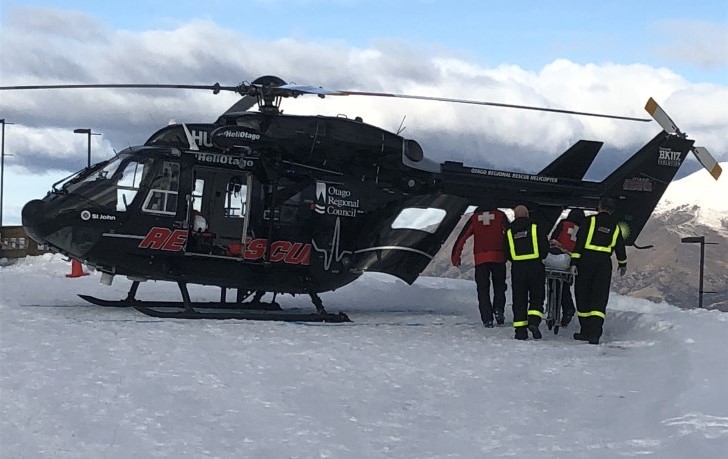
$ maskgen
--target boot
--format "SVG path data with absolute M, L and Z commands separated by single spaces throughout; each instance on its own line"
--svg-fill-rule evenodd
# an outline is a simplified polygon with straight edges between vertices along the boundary
M 528 336 L 527 328 L 523 327 L 519 327 L 515 329 L 515 339 L 520 340 L 527 340 Z
M 505 320 L 504 317 L 504 312 L 502 311 L 496 311 L 495 316 L 496 323 L 499 325 L 503 325 Z
M 484 323 L 484 327 L 487 328 L 494 328 L 494 326 L 493 321 L 487 321 L 485 322 Z
M 577 333 L 575 333 L 573 334 L 573 338 L 574 340 L 585 341 L 589 341 L 590 338 L 588 336 L 581 332 Z
M 561 326 L 563 327 L 567 327 L 571 321 L 573 317 L 573 313 L 571 313 L 567 312 L 566 314 L 565 312 L 561 320 Z
M 538 326 L 536 325 L 529 325 L 527 329 L 531 332 L 534 339 L 542 339 L 542 335 Z
M 598 345 L 600 341 L 600 339 L 596 337 L 590 337 L 588 340 L 588 342 L 589 344 Z

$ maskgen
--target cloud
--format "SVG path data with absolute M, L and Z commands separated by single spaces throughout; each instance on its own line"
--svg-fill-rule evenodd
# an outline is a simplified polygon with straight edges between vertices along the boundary
M 728 69 L 728 23 L 717 24 L 698 21 L 662 21 L 655 26 L 656 32 L 667 39 L 668 43 L 663 46 L 656 47 L 655 51 L 659 55 L 677 62 L 686 62 L 703 68 L 712 69 L 723 67 Z
M 728 87 L 692 83 L 670 69 L 638 64 L 578 64 L 565 59 L 556 60 L 533 72 L 514 65 L 487 67 L 444 49 L 414 48 L 393 40 L 378 40 L 365 47 L 353 47 L 342 41 L 259 40 L 220 26 L 210 20 L 194 21 L 164 29 L 135 32 L 112 29 L 81 13 L 21 8 L 2 21 L 3 59 L 0 65 L 4 85 L 67 83 L 159 83 L 232 85 L 267 74 L 276 74 L 288 81 L 337 89 L 377 91 L 479 100 L 645 117 L 644 104 L 651 95 L 671 114 L 679 126 L 713 152 L 719 160 L 728 160 L 728 132 L 724 129 L 728 113 Z M 284 113 L 360 116 L 367 122 L 395 132 L 405 118 L 403 135 L 420 141 L 427 155 L 438 161 L 453 159 L 467 164 L 537 171 L 579 139 L 601 140 L 621 161 L 659 131 L 655 123 L 639 123 L 508 109 L 388 98 L 345 97 L 303 98 L 284 101 Z M 173 118 L 180 122 L 212 122 L 239 98 L 234 94 L 176 90 L 93 90 L 53 91 L 3 92 L 0 101 L 0 112 L 17 126 L 8 129 L 7 148 L 15 153 L 10 163 L 39 173 L 51 169 L 77 170 L 85 164 L 85 137 L 71 133 L 74 128 L 91 128 L 104 136 L 94 140 L 94 159 L 104 158 L 129 145 L 138 145 Z

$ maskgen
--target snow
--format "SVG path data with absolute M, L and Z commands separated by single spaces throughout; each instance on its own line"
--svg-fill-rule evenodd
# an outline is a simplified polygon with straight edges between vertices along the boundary
M 89 305 L 74 294 L 83 293 L 110 299 L 123 299 L 131 282 L 116 278 L 112 287 L 100 286 L 98 272 L 80 279 L 65 279 L 71 267 L 58 256 L 45 255 L 0 268 L 0 458 L 115 458 L 146 457 L 204 458 L 211 457 L 369 458 L 390 457 L 427 458 L 515 457 L 519 458 L 722 457 L 728 444 L 728 397 L 724 396 L 728 372 L 723 350 L 728 315 L 717 311 L 688 310 L 612 294 L 602 345 L 595 346 L 571 340 L 572 326 L 555 335 L 543 326 L 544 340 L 517 342 L 509 325 L 488 330 L 479 325 L 474 283 L 464 280 L 421 278 L 411 287 L 389 276 L 369 274 L 341 290 L 321 295 L 329 311 L 345 310 L 354 321 L 349 324 L 313 324 L 235 321 L 156 320 L 126 308 L 105 308 Z M 179 296 L 173 283 L 143 283 L 138 296 L 145 299 L 175 299 Z M 218 299 L 217 288 L 191 288 L 193 299 Z M 309 307 L 306 297 L 282 297 L 283 307 Z
M 706 170 L 702 168 L 688 176 L 670 183 L 662 198 L 655 209 L 655 214 L 662 214 L 678 208 L 692 208 L 696 213 L 697 222 L 718 230 L 723 229 L 723 221 L 728 222 L 728 180 L 726 176 L 728 169 L 728 162 L 719 163 L 724 172 L 718 180 L 714 180 Z

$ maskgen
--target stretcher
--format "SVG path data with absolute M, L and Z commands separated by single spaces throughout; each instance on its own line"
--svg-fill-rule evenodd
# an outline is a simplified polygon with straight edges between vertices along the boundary
M 564 289 L 564 285 L 572 285 L 574 281 L 574 272 L 570 270 L 546 267 L 547 302 L 546 307 L 546 323 L 549 330 L 553 330 L 554 334 L 558 334 L 561 321 L 561 299 Z

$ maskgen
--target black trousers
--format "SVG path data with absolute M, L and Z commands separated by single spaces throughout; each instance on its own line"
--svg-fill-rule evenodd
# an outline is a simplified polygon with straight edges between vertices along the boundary
M 575 294 L 581 332 L 585 336 L 597 339 L 601 338 L 610 289 L 612 268 L 611 258 L 604 258 L 595 260 L 587 260 L 583 259 L 579 262 L 575 285 Z
M 516 261 L 511 263 L 511 275 L 514 323 L 514 327 L 530 325 L 539 325 L 541 320 L 545 298 L 545 268 L 540 259 L 538 260 Z M 529 314 L 529 310 L 534 312 Z
M 489 262 L 480 264 L 475 267 L 475 280 L 477 288 L 478 300 L 480 313 L 483 323 L 493 321 L 493 316 L 494 312 L 499 312 L 503 313 L 505 307 L 506 277 L 506 264 Z M 493 299 L 491 300 L 491 279 L 493 287 Z

